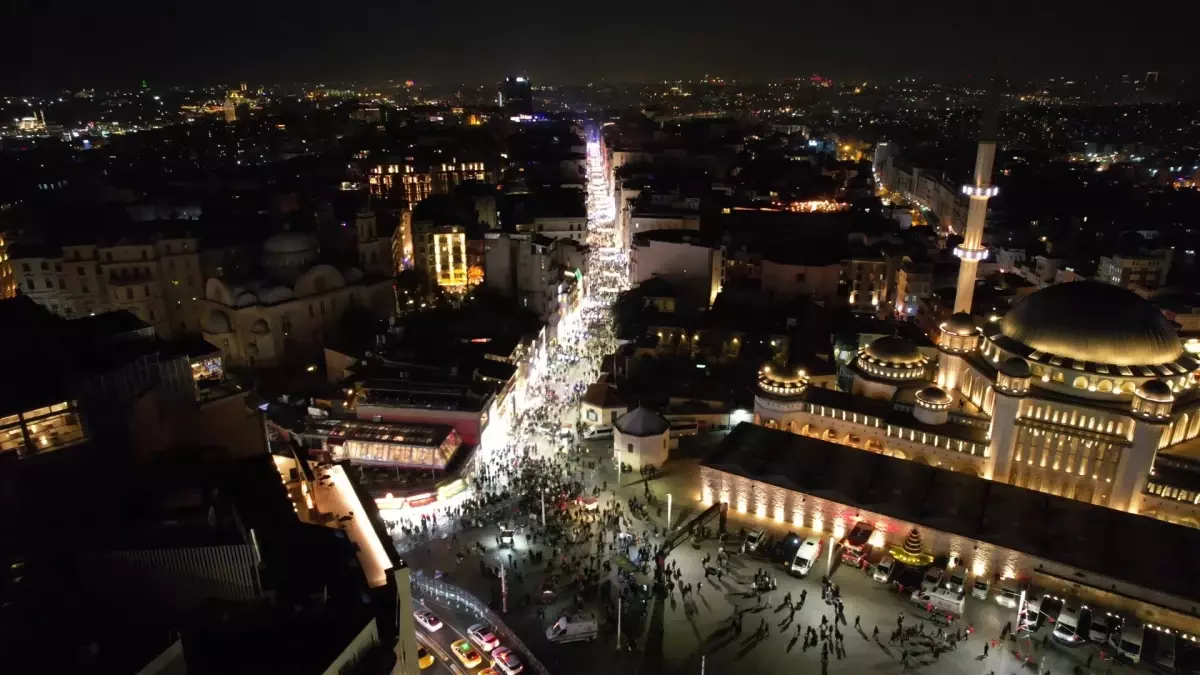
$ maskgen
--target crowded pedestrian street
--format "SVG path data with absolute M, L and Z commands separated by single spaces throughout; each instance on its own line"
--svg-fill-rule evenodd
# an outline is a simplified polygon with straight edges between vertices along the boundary
M 551 671 L 605 672 L 628 667 L 650 672 L 702 672 L 703 668 L 777 668 L 780 657 L 823 672 L 853 672 L 1010 673 L 1030 663 L 1068 673 L 1071 662 L 1035 635 L 1014 644 L 1001 638 L 1009 612 L 987 603 L 960 620 L 945 622 L 856 569 L 840 567 L 832 555 L 805 578 L 788 577 L 779 565 L 736 545 L 750 528 L 771 529 L 750 515 L 730 514 L 727 535 L 718 537 L 715 520 L 675 538 L 702 509 L 680 468 L 637 472 L 615 462 L 611 439 L 585 439 L 578 416 L 579 401 L 588 384 L 597 378 L 599 362 L 616 347 L 610 310 L 613 300 L 626 286 L 626 253 L 616 247 L 612 200 L 596 144 L 590 144 L 587 294 L 577 310 L 563 319 L 542 363 L 533 368 L 521 413 L 477 452 L 469 489 L 452 505 L 396 523 L 397 544 L 419 572 L 457 585 L 492 606 Z M 560 616 L 581 614 L 596 617 L 598 637 L 587 644 L 556 645 L 545 634 Z

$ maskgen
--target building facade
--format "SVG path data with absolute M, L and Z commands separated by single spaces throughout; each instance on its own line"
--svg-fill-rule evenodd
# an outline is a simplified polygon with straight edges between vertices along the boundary
M 841 282 L 847 303 L 852 310 L 864 312 L 875 312 L 887 302 L 887 293 L 890 281 L 888 262 L 881 256 L 870 255 L 850 258 L 843 261 Z
M 389 160 L 369 167 L 367 179 L 371 195 L 382 198 L 402 199 L 413 206 L 433 194 L 448 194 L 454 186 L 469 181 L 492 183 L 498 182 L 498 169 L 481 161 L 460 161 L 455 157 L 448 162 L 423 163 L 406 159 Z
M 558 310 L 559 287 L 562 283 L 564 270 L 557 258 L 558 241 L 539 234 L 515 234 L 490 232 L 485 235 L 484 271 L 484 285 L 502 295 L 515 300 L 520 306 L 536 313 L 544 320 Z
M 958 314 L 940 326 L 936 363 L 903 338 L 884 336 L 862 349 L 854 360 L 852 392 L 839 392 L 810 388 L 804 375 L 763 372 L 755 402 L 756 421 L 769 426 L 1115 509 L 1200 524 L 1200 496 L 1165 483 L 1150 490 L 1157 455 L 1200 435 L 1200 405 L 1195 376 L 1200 363 L 1184 350 L 1172 327 L 1154 306 L 1128 291 L 1095 281 L 1052 285 L 1027 297 L 999 321 L 977 327 L 967 314 Z M 1179 504 L 1162 504 L 1163 489 L 1192 501 L 1189 515 L 1181 513 Z
M 204 288 L 198 240 L 193 237 L 157 237 L 146 240 L 123 239 L 112 245 L 76 244 L 63 246 L 59 249 L 41 251 L 33 249 L 11 260 L 17 289 L 58 316 L 73 318 L 122 309 L 129 311 L 165 337 L 173 337 L 201 331 L 198 307 Z
M 1134 286 L 1149 289 L 1154 289 L 1165 285 L 1170 268 L 1170 258 L 1168 250 L 1154 254 L 1144 255 L 1118 255 L 1101 257 L 1096 276 L 1097 280 L 1128 288 Z
M 17 283 L 12 271 L 11 264 L 9 260 L 8 249 L 4 234 L 0 231 L 0 300 L 12 298 L 16 296 L 17 292 Z
M 424 272 L 433 284 L 455 292 L 461 292 L 466 290 L 469 268 L 465 228 L 457 225 L 438 225 L 431 222 L 419 221 L 412 224 L 414 259 L 414 266 Z
M 632 287 L 654 278 L 664 278 L 691 296 L 704 297 L 710 306 L 721 289 L 724 276 L 724 251 L 703 241 L 696 232 L 687 231 L 683 232 L 663 232 L 635 237 L 629 253 L 629 280 Z
M 267 276 L 247 284 L 232 285 L 219 278 L 207 279 L 201 303 L 201 329 L 204 339 L 224 352 L 227 364 L 256 367 L 275 365 L 320 349 L 328 335 L 336 331 L 342 315 L 352 307 L 361 308 L 380 318 L 390 317 L 396 308 L 391 278 L 367 276 L 359 269 L 340 270 L 329 265 L 317 263 L 318 247 L 313 236 L 297 233 L 283 233 L 268 239 L 263 246 L 263 266 Z

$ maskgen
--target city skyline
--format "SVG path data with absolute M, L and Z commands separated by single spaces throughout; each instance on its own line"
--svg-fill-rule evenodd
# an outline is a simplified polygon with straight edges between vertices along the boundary
M 938 0 L 911 11 L 876 3 L 829 9 L 818 15 L 799 7 L 768 4 L 755 13 L 731 12 L 721 3 L 664 3 L 640 8 L 641 16 L 532 3 L 515 9 L 477 2 L 455 7 L 372 8 L 369 12 L 333 16 L 267 3 L 235 20 L 204 7 L 162 7 L 139 0 L 117 7 L 75 6 L 70 23 L 61 21 L 61 7 L 25 6 L 14 11 L 11 25 L 23 26 L 9 46 L 8 62 L 21 64 L 0 76 L 5 92 L 50 87 L 115 86 L 145 80 L 174 84 L 182 82 L 407 79 L 442 84 L 495 82 L 516 71 L 539 83 L 576 83 L 700 78 L 708 73 L 730 79 L 773 80 L 819 73 L 836 79 L 918 77 L 961 79 L 997 75 L 1034 78 L 1157 71 L 1171 81 L 1191 75 L 1183 23 L 1148 26 L 1132 5 L 1102 13 L 1076 2 L 1049 8 L 1028 3 L 1002 10 L 970 10 Z M 990 28 L 985 34 L 969 29 L 977 22 Z

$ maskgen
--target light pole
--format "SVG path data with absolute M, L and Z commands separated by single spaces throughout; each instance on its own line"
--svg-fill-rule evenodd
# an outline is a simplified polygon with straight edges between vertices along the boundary
M 544 498 L 545 492 L 544 486 L 541 490 L 541 523 L 544 528 L 545 525 L 545 502 Z
M 668 493 L 667 498 L 668 496 L 667 520 L 666 524 L 669 531 L 670 530 L 672 521 L 671 517 L 672 513 L 672 508 L 673 498 L 671 493 Z
M 503 613 L 507 614 L 507 592 L 506 575 L 507 577 L 506 568 L 501 564 L 500 576 L 502 595 L 502 609 Z
M 835 542 L 835 538 L 831 534 L 829 548 L 827 556 L 827 575 L 832 575 L 832 568 L 833 552 L 836 545 Z
M 621 645 L 621 633 L 622 611 L 622 599 L 618 595 L 617 627 L 616 642 L 616 648 L 619 652 Z
M 1026 590 L 1022 589 L 1019 600 L 1017 611 L 1017 620 L 1013 635 L 1016 636 L 1021 629 L 1022 625 L 1022 618 L 1024 614 L 1024 610 L 1026 598 Z

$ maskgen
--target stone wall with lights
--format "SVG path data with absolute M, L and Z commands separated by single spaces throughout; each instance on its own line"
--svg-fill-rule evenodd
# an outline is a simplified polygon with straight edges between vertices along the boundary
M 729 502 L 731 512 L 773 520 L 782 526 L 803 530 L 806 535 L 813 531 L 831 535 L 840 539 L 860 520 L 875 525 L 876 532 L 871 541 L 876 548 L 900 547 L 914 524 L 731 474 L 702 465 L 700 469 L 700 494 L 703 503 Z M 1041 561 L 1012 550 L 922 526 L 916 526 L 922 536 L 925 547 L 933 555 L 952 555 L 973 574 L 1002 579 L 1028 576 Z
M 866 521 L 876 527 L 870 543 L 878 549 L 900 548 L 913 526 L 919 531 L 926 551 L 936 556 L 951 556 L 972 575 L 982 576 L 991 581 L 1012 579 L 1031 580 L 1039 587 L 1135 616 L 1148 623 L 1167 624 L 1176 630 L 1200 634 L 1200 613 L 1192 601 L 1127 583 L 1123 581 L 970 538 L 923 526 L 724 472 L 710 467 L 701 466 L 699 473 L 699 495 L 705 506 L 720 501 L 728 503 L 735 520 L 739 516 L 772 521 L 779 527 L 795 531 L 806 537 L 818 532 L 840 540 L 857 522 Z
M 785 402 L 756 398 L 756 423 L 772 428 L 776 428 L 905 459 L 919 459 L 935 466 L 982 475 L 988 452 L 987 444 L 969 442 L 934 433 L 890 425 L 873 416 L 793 401 Z

